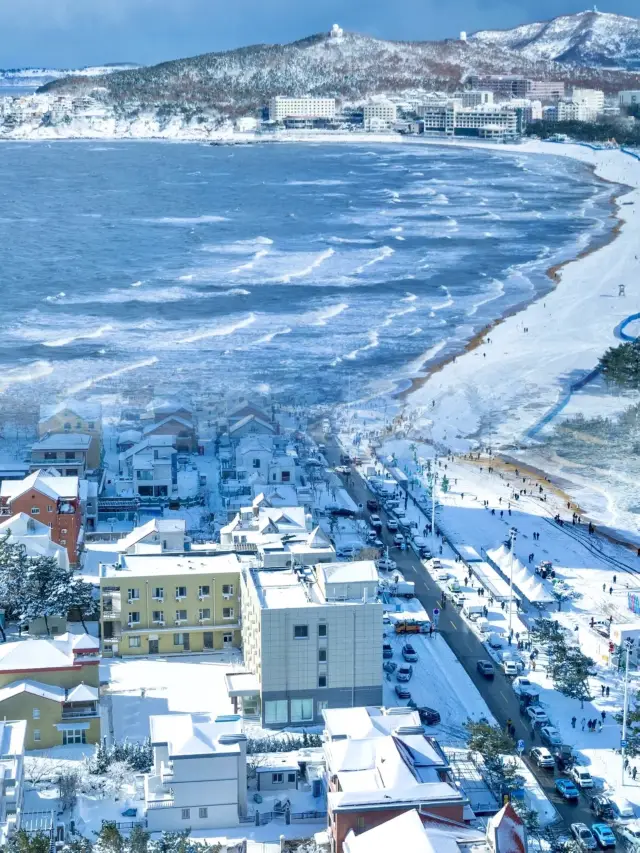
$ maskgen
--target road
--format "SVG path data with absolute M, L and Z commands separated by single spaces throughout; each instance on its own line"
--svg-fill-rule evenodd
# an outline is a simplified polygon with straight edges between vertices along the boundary
M 516 731 L 515 738 L 524 740 L 527 751 L 532 745 L 530 726 L 525 724 L 520 714 L 519 702 L 511 687 L 511 683 L 497 668 L 494 680 L 490 681 L 481 676 L 476 667 L 478 661 L 490 659 L 486 649 L 463 618 L 455 606 L 450 603 L 441 612 L 438 624 L 438 631 L 446 640 L 482 696 L 496 720 L 504 726 L 509 718 L 513 721 Z M 417 598 L 430 615 L 435 607 L 439 607 L 442 591 L 426 570 L 417 556 L 409 549 L 404 552 L 392 547 L 391 537 L 384 527 L 381 537 L 389 547 L 389 552 L 406 580 L 414 582 Z M 570 804 L 560 798 L 555 790 L 553 782 L 555 774 L 541 770 L 524 754 L 523 759 L 557 809 L 568 828 L 571 823 L 580 821 L 590 825 L 594 822 L 594 815 L 589 809 L 586 797 L 582 794 L 578 804 Z M 367 499 L 375 497 L 356 470 L 352 469 L 351 475 L 341 477 L 346 489 L 355 502 L 366 507 Z M 326 445 L 325 457 L 331 466 L 339 465 L 341 450 L 336 441 L 326 437 L 318 439 Z M 386 515 L 382 507 L 378 512 L 384 523 Z M 536 738 L 536 746 L 541 742 Z

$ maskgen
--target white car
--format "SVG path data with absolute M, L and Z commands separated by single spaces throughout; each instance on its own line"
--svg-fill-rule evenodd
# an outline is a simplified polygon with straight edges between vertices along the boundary
M 548 723 L 549 721 L 548 715 L 546 713 L 541 707 L 537 706 L 531 706 L 526 709 L 526 714 L 533 723 L 538 723 L 542 725 Z
M 515 662 L 511 660 L 503 661 L 503 668 L 504 674 L 508 677 L 516 677 L 518 674 L 518 670 L 517 666 Z
M 395 519 L 390 517 L 387 521 L 386 523 L 387 529 L 391 532 L 396 532 L 398 529 L 398 521 Z
M 344 466 L 340 465 L 342 466 L 337 466 L 335 469 L 336 472 L 343 475 L 348 475 L 351 473 L 351 469 L 347 466 Z
M 594 784 L 593 778 L 589 772 L 585 768 L 575 764 L 570 770 L 568 775 L 580 789 L 592 788 Z
M 621 796 L 614 795 L 609 797 L 610 804 L 613 810 L 615 819 L 627 821 L 635 817 L 635 812 L 633 806 L 629 800 Z M 639 826 L 636 828 L 640 829 L 640 822 L 633 822 Z M 640 841 L 640 835 L 638 837 Z
M 393 571 L 397 568 L 397 564 L 395 561 L 388 558 L 383 558 L 377 561 L 376 566 L 379 570 L 386 571 Z
M 631 851 L 635 851 L 640 850 L 640 821 L 632 820 L 625 824 L 616 826 L 617 832 Z
M 405 539 L 403 535 L 399 533 L 394 536 L 393 542 L 394 544 L 395 545 L 399 547 L 405 544 Z
M 528 693 L 534 690 L 538 693 L 538 688 L 527 677 L 520 676 L 515 678 L 512 684 L 513 691 L 518 695 L 524 693 Z
M 336 553 L 338 557 L 347 558 L 352 558 L 356 554 L 359 549 L 352 545 L 345 545 L 338 548 Z
M 570 828 L 573 835 L 581 849 L 588 851 L 597 850 L 597 844 L 593 834 L 586 824 L 582 823 L 572 823 Z

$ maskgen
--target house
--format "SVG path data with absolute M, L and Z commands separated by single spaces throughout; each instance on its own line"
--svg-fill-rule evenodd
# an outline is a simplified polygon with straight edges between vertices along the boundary
M 351 829 L 343 842 L 342 853 L 387 853 L 394 850 L 400 842 L 404 849 L 416 853 L 476 853 L 490 853 L 485 834 L 479 830 L 462 823 L 443 819 L 429 814 L 423 816 L 416 809 L 408 810 L 373 828 L 358 834 Z
M 334 547 L 324 532 L 317 526 L 310 533 L 290 534 L 281 535 L 267 534 L 260 540 L 256 542 L 256 552 L 260 565 L 264 568 L 290 568 L 294 566 L 309 566 L 333 561 L 336 555 Z
M 175 445 L 175 437 L 171 435 L 149 436 L 119 455 L 119 478 L 116 484 L 117 495 L 138 495 L 142 497 L 169 497 L 177 485 L 177 451 Z
M 143 418 L 147 419 L 151 418 L 155 423 L 159 423 L 169 417 L 176 417 L 181 418 L 192 423 L 195 421 L 195 414 L 193 408 L 182 401 L 173 399 L 161 400 L 156 399 L 149 403 Z
M 342 853 L 345 840 L 351 834 L 358 835 L 386 823 L 406 811 L 420 810 L 436 817 L 462 824 L 469 813 L 467 798 L 454 782 L 446 756 L 436 740 L 425 734 L 417 712 L 402 708 L 343 707 L 324 709 L 323 714 L 325 722 L 325 755 L 327 768 L 329 827 L 332 838 L 332 851 Z
M 259 506 L 255 503 L 249 507 L 243 507 L 228 524 L 221 528 L 220 535 L 221 546 L 241 550 L 256 550 L 256 543 L 262 540 L 265 535 L 270 534 L 282 536 L 307 534 L 307 521 L 304 507 L 276 507 L 266 506 L 262 500 Z
M 9 533 L 8 544 L 19 544 L 23 546 L 28 556 L 34 556 L 53 557 L 61 568 L 69 568 L 69 558 L 67 548 L 52 541 L 51 535 L 52 531 L 50 526 L 22 512 L 0 522 L 0 538 Z
M 22 720 L 9 720 L 5 719 L 0 725 L 0 772 L 2 780 L 2 788 L 0 798 L 0 845 L 4 850 L 10 836 L 22 828 L 24 769 L 24 759 L 26 732 L 26 722 Z
M 145 553 L 146 548 L 148 553 L 157 549 L 162 553 L 166 551 L 173 551 L 184 552 L 187 541 L 186 530 L 186 520 L 178 518 L 154 518 L 145 524 L 137 527 L 125 537 L 117 542 L 117 551 L 126 554 Z
M 38 427 L 38 434 L 42 437 L 50 434 L 63 433 L 79 433 L 91 436 L 91 442 L 87 457 L 87 466 L 92 469 L 100 468 L 101 464 L 102 442 L 102 412 L 100 403 L 72 400 L 57 404 L 41 406 Z
M 245 816 L 247 809 L 247 774 L 246 737 L 242 732 L 240 717 L 233 716 L 217 717 L 206 714 L 167 714 L 150 718 L 150 736 L 154 759 L 151 773 L 145 775 L 144 790 L 147 827 L 150 832 L 192 830 L 206 830 L 239 825 L 240 817 Z
M 40 469 L 55 470 L 61 476 L 77 476 L 79 480 L 83 478 L 88 467 L 88 458 L 93 440 L 90 435 L 79 433 L 49 433 L 31 446 L 30 467 L 31 472 Z
M 116 446 L 118 453 L 122 453 L 128 450 L 135 445 L 142 441 L 143 435 L 141 431 L 133 429 L 127 429 L 118 435 Z
M 44 475 L 42 471 L 35 471 L 22 481 L 3 481 L 0 487 L 0 517 L 10 517 L 22 513 L 50 527 L 52 541 L 66 548 L 70 564 L 75 566 L 78 561 L 78 544 L 82 531 L 82 514 L 78 480 L 77 476 L 65 477 Z
M 228 423 L 231 425 L 235 424 L 249 416 L 254 416 L 265 422 L 271 422 L 272 418 L 264 409 L 247 401 L 243 401 L 230 411 L 227 416 Z
M 323 720 L 322 713 L 327 708 L 380 704 L 382 697 L 382 605 L 377 599 L 377 581 L 362 585 L 363 595 L 352 599 L 349 583 L 344 584 L 341 591 L 338 579 L 332 584 L 333 599 L 328 599 L 324 592 L 328 587 L 320 565 L 313 570 L 308 568 L 271 570 L 242 567 L 241 578 L 242 639 L 247 678 L 227 680 L 228 693 L 236 708 L 241 706 L 244 714 L 259 714 L 263 726 L 280 728 L 289 725 L 314 725 Z
M 178 451 L 190 453 L 196 452 L 198 447 L 196 428 L 192 421 L 177 415 L 169 415 L 154 423 L 150 424 L 143 429 L 143 439 L 153 436 L 172 436 L 175 440 L 175 446 Z
M 181 554 L 174 553 L 121 555 L 115 565 L 100 565 L 101 632 L 104 653 L 122 656 L 207 651 L 240 646 L 240 564 L 236 554 L 204 555 L 189 551 Z
M 229 425 L 228 432 L 229 438 L 236 441 L 248 436 L 255 436 L 259 435 L 268 436 L 274 436 L 277 432 L 277 428 L 267 420 L 254 414 L 248 414 L 248 415 Z
M 25 640 L 0 644 L 0 718 L 26 720 L 26 749 L 48 749 L 57 745 L 100 742 L 99 688 L 99 641 L 88 635 L 67 633 L 54 638 Z

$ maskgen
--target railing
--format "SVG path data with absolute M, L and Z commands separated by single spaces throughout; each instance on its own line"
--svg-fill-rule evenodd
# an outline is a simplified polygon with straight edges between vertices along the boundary
M 171 799 L 153 800 L 147 801 L 146 806 L 147 810 L 166 808 L 170 808 L 175 807 L 175 801 L 172 797 Z
M 99 716 L 98 712 L 96 708 L 83 710 L 81 709 L 62 709 L 62 719 L 73 719 Z

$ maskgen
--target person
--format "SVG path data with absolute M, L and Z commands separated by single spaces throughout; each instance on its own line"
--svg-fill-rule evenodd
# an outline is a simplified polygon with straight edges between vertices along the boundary
M 606 583 L 603 583 L 603 587 L 602 588 L 604 593 L 606 590 Z
M 581 730 L 584 732 L 585 727 L 586 723 L 586 718 L 583 717 L 581 721 Z
M 615 585 L 617 581 L 617 577 L 614 573 L 613 578 L 613 584 Z
M 601 715 L 602 722 L 604 722 L 604 721 L 606 717 L 606 711 L 604 710 L 602 710 Z
M 599 734 L 602 730 L 603 726 L 601 721 L 597 721 L 597 728 Z
M 607 686 L 605 692 L 606 697 L 608 698 L 610 694 L 610 688 L 611 687 Z
M 531 665 L 534 672 L 536 671 L 536 662 L 535 658 L 534 658 Z
M 506 728 L 507 732 L 509 732 L 512 724 L 512 722 L 511 718 L 508 718 L 506 722 Z
M 571 727 L 575 729 L 577 720 L 575 716 L 573 716 L 571 720 Z
M 626 756 L 625 758 L 624 763 L 624 770 L 627 771 L 628 771 L 629 765 L 629 760 Z
M 633 781 L 637 780 L 636 779 L 637 772 L 637 768 L 638 767 L 634 766 L 631 773 Z
M 613 589 L 613 588 L 611 585 L 609 589 L 609 594 L 612 595 Z
M 601 686 L 601 695 L 604 696 L 605 694 L 605 686 L 603 683 Z

